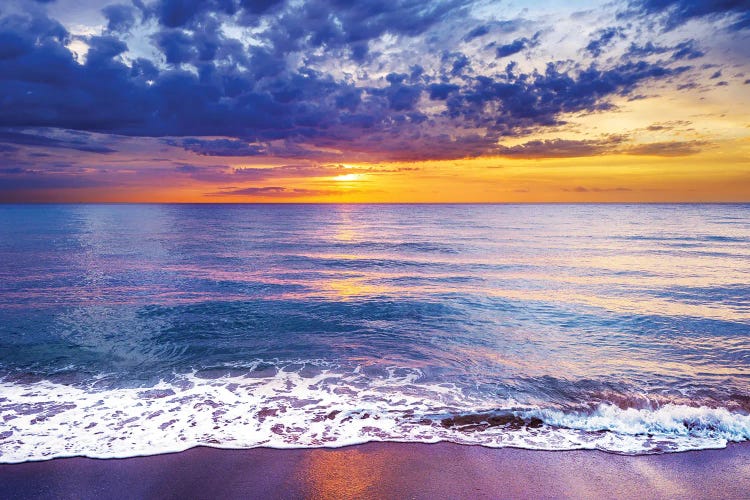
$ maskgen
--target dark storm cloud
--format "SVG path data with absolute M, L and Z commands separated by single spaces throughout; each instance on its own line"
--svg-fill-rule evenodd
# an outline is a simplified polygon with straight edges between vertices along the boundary
M 247 18 L 251 19 L 255 16 L 271 11 L 275 8 L 284 4 L 284 0 L 158 0 L 149 9 L 149 13 L 158 19 L 160 24 L 173 28 L 183 27 L 201 21 L 205 15 L 217 13 L 227 15 L 241 14 Z
M 466 34 L 463 41 L 470 41 L 474 39 L 485 35 L 490 32 L 490 27 L 487 25 L 481 25 L 474 28 Z
M 158 0 L 158 1 L 142 9 L 148 16 L 155 17 L 161 25 L 171 28 L 180 28 L 194 25 L 203 22 L 207 16 L 216 14 L 228 16 L 237 15 L 250 24 L 255 24 L 259 15 L 272 12 L 285 4 L 285 0 Z
M 487 23 L 483 23 L 478 25 L 473 28 L 464 36 L 463 41 L 468 42 L 486 35 L 497 33 L 509 34 L 520 30 L 528 22 L 522 19 L 511 19 L 509 20 L 494 21 Z
M 643 44 L 632 43 L 626 52 L 626 56 L 636 58 L 640 58 L 671 53 L 671 58 L 675 60 L 685 60 L 695 59 L 704 56 L 706 53 L 699 49 L 695 40 L 687 40 L 672 46 L 657 45 L 650 41 Z
M 750 28 L 750 0 L 631 0 L 630 5 L 630 10 L 627 15 L 648 15 L 659 14 L 663 15 L 665 28 L 671 30 L 693 19 L 705 18 L 712 19 L 727 18 L 730 22 L 729 29 L 734 31 Z
M 17 126 L 54 127 L 83 130 L 117 130 L 141 124 L 150 104 L 145 85 L 129 77 L 130 68 L 113 59 L 127 49 L 126 45 L 114 37 L 106 36 L 91 37 L 86 65 L 76 63 L 70 51 L 63 46 L 70 39 L 67 31 L 58 23 L 41 16 L 10 16 L 0 20 L 0 37 L 16 39 L 14 52 L 0 59 L 0 93 L 3 97 L 3 105 L 0 111 L 0 126 Z
M 85 152 L 99 153 L 104 154 L 117 152 L 116 150 L 106 147 L 94 144 L 85 139 L 59 139 L 40 135 L 9 131 L 4 131 L 0 130 L 0 143 L 7 143 L 26 146 L 36 146 L 40 147 L 70 149 Z
M 90 188 L 103 186 L 107 184 L 108 180 L 102 177 L 96 177 L 89 175 L 84 175 L 51 173 L 42 171 L 23 168 L 9 168 L 5 169 L 0 169 L 0 202 L 5 201 L 11 201 L 4 192 L 10 192 L 18 190 L 51 189 Z
M 517 39 L 510 43 L 497 47 L 496 54 L 498 58 L 506 57 L 517 53 L 521 51 L 528 46 L 529 38 L 520 38 L 522 39 Z
M 172 145 L 178 145 L 187 150 L 206 156 L 256 156 L 266 154 L 267 152 L 266 148 L 260 145 L 249 144 L 245 141 L 232 139 L 223 139 L 203 140 L 195 138 L 187 138 L 180 141 L 166 141 Z
M 497 47 L 496 52 L 496 57 L 501 58 L 508 57 L 518 53 L 527 48 L 533 47 L 537 45 L 540 33 L 536 33 L 532 38 L 525 37 L 516 39 L 510 43 Z
M 152 6 L 152 11 L 162 25 L 174 28 L 183 26 L 201 18 L 206 12 L 216 12 L 230 15 L 236 13 L 238 8 L 237 2 L 232 0 L 159 0 Z
M 118 32 L 128 32 L 136 23 L 136 10 L 133 6 L 125 4 L 113 4 L 103 8 L 102 12 L 108 22 L 107 27 L 107 31 Z
M 276 50 L 283 53 L 297 50 L 305 43 L 314 48 L 323 47 L 331 48 L 346 47 L 378 38 L 386 33 L 414 36 L 419 35 L 435 24 L 451 16 L 457 16 L 466 2 L 455 0 L 443 0 L 431 2 L 425 2 L 421 0 L 393 0 L 388 2 L 372 1 L 350 2 L 339 0 L 309 0 L 299 5 L 290 6 L 282 15 L 274 17 L 269 36 Z
M 157 33 L 154 37 L 156 44 L 161 50 L 165 57 L 167 63 L 174 64 L 178 64 L 192 61 L 197 58 L 198 52 L 193 42 L 193 37 L 186 34 L 180 30 L 169 30 Z
M 596 31 L 593 37 L 586 47 L 586 50 L 595 57 L 600 56 L 605 48 L 614 43 L 618 38 L 622 39 L 625 38 L 622 28 L 616 27 L 610 27 Z
M 430 99 L 435 100 L 443 100 L 447 99 L 450 94 L 461 89 L 458 85 L 446 83 L 440 83 L 436 84 L 431 84 L 426 88 L 429 92 Z
M 704 56 L 705 52 L 696 47 L 697 43 L 693 40 L 687 40 L 689 41 L 682 42 L 673 47 L 674 51 L 672 55 L 672 59 L 695 59 Z
M 544 73 L 516 74 L 512 65 L 498 78 L 477 77 L 459 93 L 449 97 L 447 101 L 450 116 L 484 126 L 500 135 L 512 135 L 541 126 L 561 124 L 560 114 L 576 112 L 592 112 L 611 109 L 611 105 L 605 98 L 615 95 L 628 96 L 642 81 L 652 78 L 668 78 L 687 71 L 687 66 L 671 68 L 655 63 L 640 61 L 623 63 L 610 69 L 599 69 L 595 64 L 575 72 L 566 71 L 556 64 L 549 64 Z M 490 102 L 493 106 L 494 114 L 488 114 L 483 111 Z
M 420 0 L 398 0 L 391 2 L 345 2 L 337 0 L 310 0 L 292 4 L 270 1 L 251 2 L 234 0 L 163 0 L 150 4 L 118 4 L 104 8 L 108 26 L 103 35 L 82 37 L 90 48 L 82 65 L 65 46 L 73 39 L 63 26 L 36 10 L 0 19 L 0 127 L 28 128 L 43 127 L 145 137 L 169 137 L 166 142 L 204 156 L 257 156 L 304 157 L 336 162 L 339 156 L 408 160 L 461 158 L 500 153 L 497 142 L 504 137 L 528 134 L 545 127 L 563 124 L 565 114 L 595 112 L 612 109 L 611 99 L 618 96 L 630 97 L 645 81 L 677 77 L 689 68 L 652 60 L 663 52 L 646 47 L 605 68 L 593 63 L 550 62 L 543 71 L 521 71 L 513 64 L 498 72 L 478 74 L 477 54 L 455 50 L 438 50 L 439 67 L 426 70 L 418 60 L 375 81 L 338 76 L 324 67 L 343 61 L 371 61 L 370 43 L 387 33 L 408 38 L 420 35 L 436 24 L 466 14 L 465 4 L 454 0 L 427 3 Z M 150 39 L 159 52 L 156 60 L 129 57 L 125 33 L 143 21 L 144 13 L 148 23 L 159 25 Z M 264 23 L 256 44 L 248 45 L 228 36 L 220 23 L 228 18 L 257 27 L 261 16 Z M 513 33 L 525 23 L 513 20 L 481 24 L 468 31 L 472 39 L 491 33 Z M 540 32 L 496 48 L 497 55 L 511 56 L 540 42 Z M 84 138 L 80 144 L 69 142 L 45 147 L 65 147 L 95 152 L 110 152 L 105 148 L 87 146 Z M 599 33 L 600 49 L 618 34 Z M 4 142 L 18 145 L 33 139 L 16 136 Z M 431 102 L 434 110 L 424 111 L 423 102 Z M 671 53 L 695 47 L 670 47 Z

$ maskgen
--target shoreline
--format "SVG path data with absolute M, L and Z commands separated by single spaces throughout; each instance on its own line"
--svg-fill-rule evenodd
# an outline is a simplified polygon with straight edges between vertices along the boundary
M 181 498 L 442 498 L 635 497 L 658 498 L 690 497 L 743 498 L 750 489 L 750 442 L 730 443 L 727 448 L 638 456 L 620 455 L 594 450 L 544 451 L 515 448 L 490 448 L 444 442 L 431 444 L 419 443 L 372 442 L 338 448 L 277 449 L 272 448 L 228 449 L 197 447 L 175 453 L 112 459 L 97 459 L 78 457 L 0 465 L 0 498 Z

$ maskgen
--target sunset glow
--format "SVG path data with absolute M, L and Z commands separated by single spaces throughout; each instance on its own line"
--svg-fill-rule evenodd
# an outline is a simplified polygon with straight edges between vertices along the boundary
M 104 2 L 10 0 L 0 8 L 0 35 L 4 46 L 0 62 L 0 202 L 94 202 L 717 202 L 750 200 L 750 19 L 743 3 L 638 0 L 557 2 L 419 2 L 400 0 L 387 5 L 331 5 L 325 0 L 297 2 L 180 2 L 165 0 L 108 5 Z

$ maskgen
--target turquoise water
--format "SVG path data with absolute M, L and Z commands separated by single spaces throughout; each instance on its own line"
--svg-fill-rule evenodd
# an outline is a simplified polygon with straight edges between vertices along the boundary
M 750 437 L 750 205 L 0 205 L 0 461 L 12 462 L 72 455 L 111 457 L 174 451 L 201 444 L 232 448 L 337 446 L 374 440 L 433 442 L 443 440 L 497 447 L 512 446 L 539 449 L 597 448 L 620 453 L 655 453 L 724 446 Z

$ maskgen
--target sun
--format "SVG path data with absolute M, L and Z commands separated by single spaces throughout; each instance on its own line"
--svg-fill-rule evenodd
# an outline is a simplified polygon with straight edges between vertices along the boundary
M 344 174 L 333 177 L 332 180 L 342 182 L 347 182 L 358 181 L 362 179 L 364 175 L 360 174 Z

